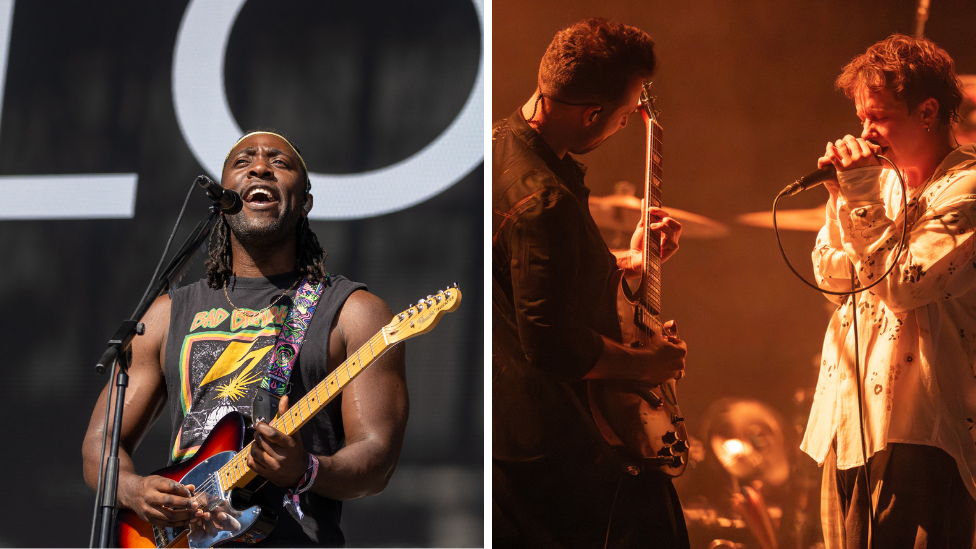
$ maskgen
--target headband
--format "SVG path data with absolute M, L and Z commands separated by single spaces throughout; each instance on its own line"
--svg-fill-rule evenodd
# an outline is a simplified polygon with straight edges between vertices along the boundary
M 264 134 L 276 136 L 286 142 L 293 150 L 299 159 L 306 175 L 306 194 L 310 191 L 311 187 L 310 181 L 308 177 L 308 169 L 302 156 L 298 149 L 284 136 L 274 132 L 268 131 L 254 131 L 246 134 L 236 141 L 225 157 L 224 164 L 226 162 L 234 148 L 247 138 L 257 134 Z

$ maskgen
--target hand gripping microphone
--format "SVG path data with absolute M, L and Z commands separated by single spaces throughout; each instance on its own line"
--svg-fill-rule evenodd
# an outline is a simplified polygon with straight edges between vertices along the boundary
M 781 191 L 779 196 L 793 196 L 801 192 L 816 186 L 827 180 L 833 179 L 837 177 L 837 172 L 834 165 L 830 164 L 796 180 Z M 878 143 L 870 139 L 866 142 L 876 147 L 881 148 Z M 875 152 L 883 152 L 876 149 Z
M 222 212 L 229 215 L 233 215 L 238 213 L 242 210 L 243 203 L 239 194 L 232 190 L 221 187 L 208 177 L 204 175 L 201 175 L 196 178 L 195 182 L 208 193 L 207 194 L 214 203 L 219 206 Z

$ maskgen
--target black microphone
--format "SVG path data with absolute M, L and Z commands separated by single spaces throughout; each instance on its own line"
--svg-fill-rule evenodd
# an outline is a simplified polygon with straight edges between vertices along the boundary
M 837 178 L 836 168 L 832 163 L 798 179 L 793 183 L 784 188 L 778 196 L 793 196 L 801 192 L 821 184 L 827 180 Z M 867 139 L 866 142 L 875 147 L 874 154 L 883 153 L 884 149 L 875 140 Z
M 831 164 L 800 178 L 786 187 L 781 191 L 780 196 L 793 196 L 803 191 L 821 184 L 826 180 L 836 178 L 836 168 Z
M 242 209 L 243 203 L 240 196 L 237 192 L 222 187 L 205 175 L 201 175 L 196 178 L 196 183 L 205 190 L 208 196 L 225 214 L 232 215 L 239 213 Z

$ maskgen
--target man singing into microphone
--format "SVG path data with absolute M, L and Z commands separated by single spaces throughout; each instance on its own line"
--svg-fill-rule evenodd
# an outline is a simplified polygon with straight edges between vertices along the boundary
M 299 332 L 305 340 L 297 355 L 285 348 L 274 366 L 290 361 L 289 391 L 273 414 L 282 412 L 301 399 L 391 320 L 393 314 L 383 301 L 366 291 L 365 286 L 324 270 L 325 254 L 306 219 L 313 203 L 307 169 L 298 149 L 280 134 L 260 131 L 246 134 L 231 149 L 224 162 L 221 185 L 240 194 L 244 208 L 235 215 L 222 214 L 212 236 L 206 278 L 157 298 L 144 317 L 145 334 L 134 339 L 119 453 L 118 502 L 148 524 L 178 528 L 194 521 L 192 531 L 204 531 L 219 523 L 226 532 L 238 526 L 222 512 L 205 513 L 189 488 L 165 477 L 135 472 L 130 455 L 165 409 L 171 420 L 170 463 L 193 458 L 217 421 L 233 411 L 251 417 L 251 407 L 277 353 L 282 331 L 293 341 Z M 255 490 L 253 503 L 277 514 L 277 523 L 263 544 L 278 547 L 344 546 L 344 538 L 339 525 L 341 501 L 379 493 L 385 488 L 396 466 L 405 430 L 408 406 L 402 346 L 397 346 L 377 360 L 295 434 L 290 437 L 257 417 L 247 466 L 268 481 Z M 94 488 L 98 474 L 104 412 L 111 381 L 97 401 L 83 448 L 85 482 Z M 310 317 L 289 314 L 298 298 L 315 305 Z
M 812 256 L 817 278 L 823 289 L 846 292 L 865 287 L 879 280 L 893 262 L 893 272 L 878 285 L 851 297 L 827 296 L 838 304 L 824 341 L 820 375 L 802 449 L 824 466 L 822 516 L 827 549 L 867 547 L 871 511 L 874 548 L 972 547 L 976 522 L 976 430 L 976 239 L 976 146 L 957 146 L 950 130 L 962 97 L 951 57 L 931 41 L 895 34 L 869 48 L 845 67 L 836 84 L 853 100 L 863 127 L 860 139 L 850 135 L 828 144 L 818 166 L 834 165 L 838 178 L 827 182 L 830 195 L 825 223 Z M 903 172 L 907 188 L 907 212 L 896 172 L 875 155 L 887 156 Z M 908 229 L 905 253 L 897 255 L 904 224 Z

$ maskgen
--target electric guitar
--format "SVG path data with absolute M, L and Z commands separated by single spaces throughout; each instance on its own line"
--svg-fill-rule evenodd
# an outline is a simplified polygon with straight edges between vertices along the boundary
M 688 435 L 675 395 L 676 380 L 672 379 L 658 386 L 629 381 L 590 381 L 588 385 L 591 413 L 605 440 L 625 458 L 625 467 L 632 474 L 638 474 L 643 467 L 655 467 L 671 476 L 680 476 L 687 466 Z M 655 333 L 678 337 L 675 329 L 663 326 L 661 318 L 661 272 L 662 252 L 660 238 L 651 238 L 648 228 L 653 221 L 646 208 L 643 213 L 645 230 L 643 271 L 639 285 L 633 296 L 628 296 L 621 286 L 618 298 L 618 312 L 624 344 L 643 348 Z M 662 159 L 662 144 L 663 130 L 657 119 L 658 113 L 649 94 L 651 83 L 645 83 L 641 92 L 640 111 L 646 125 L 647 137 L 645 180 L 645 206 L 661 207 Z
M 196 488 L 193 497 L 202 508 L 211 512 L 211 520 L 203 527 L 158 527 L 142 520 L 132 510 L 121 510 L 118 515 L 116 530 L 116 545 L 123 548 L 212 547 L 232 542 L 256 543 L 266 537 L 274 526 L 274 515 L 250 503 L 252 480 L 263 481 L 247 464 L 251 449 L 251 442 L 244 446 L 245 418 L 234 411 L 219 421 L 194 456 L 186 461 L 152 473 Z M 420 301 L 416 305 L 399 314 L 301 399 L 294 403 L 283 416 L 276 417 L 269 425 L 288 435 L 292 435 L 338 395 L 348 383 L 354 379 L 374 361 L 399 342 L 427 332 L 434 328 L 443 314 L 456 310 L 461 300 L 461 293 L 456 285 Z

